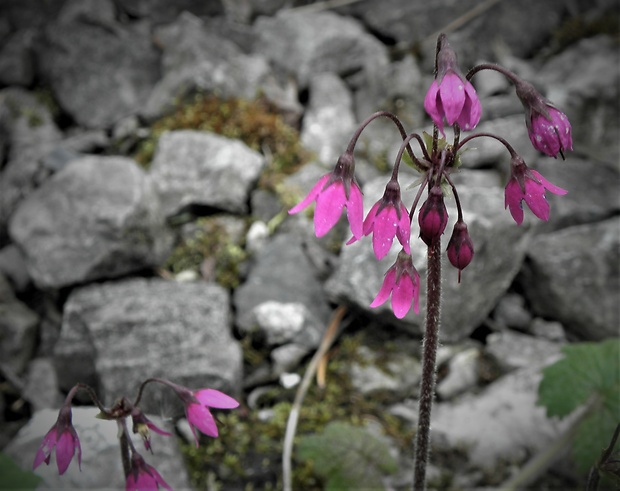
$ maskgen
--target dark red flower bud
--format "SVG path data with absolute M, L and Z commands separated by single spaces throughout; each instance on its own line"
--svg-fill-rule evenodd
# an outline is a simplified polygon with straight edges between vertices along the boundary
M 420 236 L 425 243 L 429 246 L 433 245 L 442 235 L 446 227 L 448 219 L 448 215 L 443 198 L 443 193 L 439 185 L 434 185 L 430 191 L 427 199 L 421 208 L 418 217 L 418 221 L 420 228 Z
M 447 251 L 448 259 L 453 266 L 459 270 L 458 275 L 458 280 L 460 284 L 461 271 L 472 261 L 474 254 L 474 248 L 473 243 L 469 235 L 467 226 L 462 220 L 458 220 L 454 226 L 452 235 L 448 244 Z

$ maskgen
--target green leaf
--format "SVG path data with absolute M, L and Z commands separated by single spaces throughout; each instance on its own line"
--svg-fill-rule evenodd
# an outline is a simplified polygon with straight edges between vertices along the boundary
M 366 429 L 342 422 L 332 422 L 326 426 L 325 430 L 319 434 L 301 437 L 298 449 L 298 457 L 303 461 L 311 460 L 314 464 L 315 472 L 326 480 L 326 491 L 332 491 L 347 489 L 356 489 L 383 488 L 382 475 L 394 473 L 397 469 L 397 465 L 385 442 L 369 433 Z
M 42 479 L 30 471 L 24 471 L 8 456 L 3 453 L 0 453 L 0 476 L 3 476 L 0 480 L 0 490 L 13 490 L 17 489 L 34 490 Z
M 614 429 L 618 423 L 618 413 L 613 414 L 606 410 L 595 410 L 582 421 L 577 428 L 577 433 L 573 442 L 572 452 L 578 471 L 584 473 L 588 471 L 593 464 L 600 460 L 601 452 L 608 444 Z
M 619 392 L 620 388 L 620 340 L 611 339 L 597 343 L 593 342 L 570 344 L 563 347 L 564 358 L 543 369 L 543 378 L 539 386 L 537 404 L 546 407 L 548 417 L 556 416 L 563 418 L 588 401 L 592 396 L 596 395 L 601 398 L 601 403 L 611 411 L 617 411 L 620 404 Z

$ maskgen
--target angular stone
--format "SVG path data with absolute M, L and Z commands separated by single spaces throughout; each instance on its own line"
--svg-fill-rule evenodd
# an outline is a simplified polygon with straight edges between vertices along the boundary
M 167 216 L 176 214 L 189 205 L 208 206 L 235 213 L 247 212 L 250 191 L 265 164 L 264 157 L 238 140 L 231 139 L 211 133 L 191 130 L 182 130 L 164 133 L 161 137 L 150 170 L 150 176 L 156 190 L 162 201 L 164 212 Z
M 76 458 L 73 459 L 66 473 L 59 476 L 54 455 L 47 466 L 44 462 L 33 472 L 43 479 L 36 489 L 49 490 L 122 489 L 126 487 L 118 440 L 118 427 L 115 422 L 98 419 L 99 408 L 94 407 L 72 407 L 72 420 L 80 441 L 82 452 L 82 470 L 80 471 Z M 146 453 L 141 441 L 133 435 L 134 444 L 149 465 L 154 466 L 167 483 L 175 489 L 189 489 L 189 478 L 184 466 L 183 457 L 175 438 L 153 434 L 151 440 L 154 454 Z M 3 451 L 17 462 L 23 470 L 32 470 L 34 458 L 44 436 L 55 423 L 58 416 L 58 409 L 44 409 L 35 413 L 32 418 Z M 160 417 L 150 414 L 146 416 L 158 427 L 171 431 Z M 131 421 L 127 424 L 131 427 Z
M 172 235 L 159 208 L 157 198 L 144 173 L 133 160 L 121 157 L 89 156 L 73 161 L 47 181 L 20 204 L 9 223 L 9 234 L 24 252 L 29 273 L 39 288 L 57 288 L 83 282 L 113 277 L 161 264 L 171 249 Z
M 532 336 L 523 334 L 513 331 L 506 331 L 489 334 L 486 340 L 486 353 L 493 357 L 498 366 L 504 370 L 508 371 L 520 368 L 525 368 L 539 366 L 546 360 L 560 355 L 560 349 L 563 343 L 555 342 L 544 339 L 538 339 Z
M 560 321 L 570 333 L 580 339 L 599 340 L 618 336 L 618 329 L 620 325 L 620 310 L 618 306 L 620 295 L 620 220 L 617 216 L 599 222 L 572 227 L 537 237 L 528 248 L 529 260 L 522 279 L 523 289 L 532 306 L 533 312 L 542 317 Z
M 203 282 L 182 283 L 157 279 L 135 279 L 111 282 L 79 288 L 72 292 L 66 303 L 61 336 L 56 346 L 54 358 L 61 386 L 65 391 L 79 381 L 99 386 L 101 398 L 109 403 L 124 395 L 133 398 L 140 383 L 150 377 L 160 377 L 194 389 L 210 387 L 238 396 L 242 366 L 240 345 L 231 337 L 231 316 L 228 292 L 220 286 Z M 157 412 L 168 407 L 170 401 L 163 386 L 152 384 L 146 390 L 143 406 Z
M 142 22 L 126 27 L 119 24 L 74 22 L 48 24 L 38 53 L 38 62 L 42 75 L 49 83 L 60 105 L 78 124 L 90 128 L 107 128 L 126 116 L 137 113 L 144 104 L 159 75 L 158 56 L 148 34 L 148 26 Z

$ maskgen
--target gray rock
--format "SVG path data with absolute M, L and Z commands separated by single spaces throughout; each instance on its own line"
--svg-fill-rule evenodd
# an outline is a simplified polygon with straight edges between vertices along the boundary
M 598 340 L 619 336 L 620 312 L 618 305 L 620 291 L 620 220 L 617 216 L 600 222 L 572 227 L 537 237 L 528 248 L 529 262 L 522 279 L 524 291 L 536 315 L 560 321 L 569 332 L 581 339 Z
M 386 391 L 405 396 L 410 395 L 417 387 L 421 377 L 422 369 L 418 359 L 403 353 L 395 353 L 390 356 L 384 367 L 379 366 L 378 354 L 365 346 L 359 346 L 356 355 L 362 362 L 353 361 L 350 366 L 351 383 L 357 391 L 366 396 L 379 391 Z
M 312 319 L 312 315 L 303 303 L 282 303 L 275 301 L 266 301 L 256 306 L 253 310 L 253 315 L 256 320 L 257 327 L 266 337 L 266 342 L 270 345 L 279 345 L 295 341 L 298 338 L 305 334 L 307 327 L 306 323 Z M 310 339 L 305 343 L 311 345 L 316 343 L 317 339 Z
M 163 49 L 162 64 L 163 78 L 158 81 L 141 113 L 148 119 L 152 119 L 171 109 L 179 98 L 197 90 L 215 93 L 223 98 L 236 97 L 252 99 L 257 96 L 260 88 L 271 72 L 267 62 L 262 56 L 244 54 L 238 46 L 209 29 L 202 20 L 188 12 L 183 12 L 175 22 L 156 29 L 155 38 L 158 44 Z
M 0 250 L 0 275 L 4 275 L 10 282 L 14 291 L 18 293 L 22 292 L 27 288 L 31 281 L 28 273 L 23 254 L 15 244 L 10 244 Z
M 36 31 L 32 28 L 15 32 L 4 44 L 0 52 L 0 84 L 10 86 L 8 85 L 30 86 L 34 79 L 34 65 L 33 61 L 32 48 L 36 38 Z
M 119 9 L 133 17 L 144 18 L 150 19 L 155 23 L 166 23 L 174 19 L 185 11 L 189 12 L 198 16 L 222 15 L 224 11 L 221 1 L 187 0 L 179 0 L 172 2 L 165 0 L 124 0 L 119 5 Z
M 531 324 L 529 331 L 533 336 L 555 342 L 567 342 L 565 331 L 561 323 L 556 321 L 550 321 L 540 318 L 534 318 Z
M 272 371 L 274 375 L 280 376 L 288 372 L 297 368 L 303 357 L 307 355 L 309 351 L 308 347 L 290 343 L 277 347 L 271 350 L 270 356 L 273 363 Z
M 539 231 L 546 232 L 575 225 L 600 221 L 620 212 L 620 167 L 615 168 L 589 158 L 582 158 L 569 153 L 566 161 L 557 161 L 546 158 L 541 158 L 538 165 L 533 166 L 548 180 L 569 192 L 563 196 L 557 196 L 547 192 L 546 196 L 551 206 L 550 222 L 542 224 Z
M 527 219 L 521 227 L 516 226 L 504 208 L 504 190 L 497 185 L 493 173 L 470 171 L 463 171 L 454 176 L 469 232 L 476 252 L 472 263 L 463 271 L 461 283 L 457 283 L 457 271 L 444 260 L 443 299 L 441 337 L 444 342 L 456 342 L 466 338 L 486 317 L 506 291 L 520 269 L 531 234 L 531 222 Z M 382 283 L 384 274 L 394 261 L 399 248 L 395 244 L 390 253 L 379 263 L 374 256 L 370 238 L 366 238 L 360 242 L 344 247 L 338 267 L 326 284 L 326 290 L 333 300 L 347 303 L 377 316 L 384 322 L 401 326 L 420 335 L 424 321 L 423 315 L 415 315 L 411 310 L 401 322 L 393 316 L 389 301 L 376 309 L 369 309 L 369 305 L 375 297 Z M 421 277 L 420 300 L 420 312 L 424 313 L 426 284 L 425 277 L 426 246 L 415 238 L 418 229 L 415 225 L 412 234 L 412 255 L 414 263 Z M 367 210 L 381 197 L 387 178 L 380 178 L 364 186 L 365 206 Z M 446 204 L 450 219 L 443 241 L 447 243 L 457 214 L 453 200 L 447 199 Z M 409 207 L 416 189 L 403 191 L 403 201 Z
M 525 306 L 525 300 L 521 295 L 514 293 L 509 293 L 501 299 L 495 309 L 493 316 L 494 320 L 501 326 L 517 329 L 523 331 L 527 330 L 532 320 L 532 316 Z
M 183 130 L 164 133 L 160 138 L 150 171 L 150 176 L 156 190 L 162 201 L 164 211 L 167 216 L 174 215 L 189 205 L 198 205 L 209 206 L 235 213 L 247 212 L 250 191 L 265 164 L 264 157 L 241 142 L 211 133 L 189 130 Z
M 302 122 L 301 141 L 304 146 L 317 154 L 317 158 L 323 163 L 330 165 L 335 165 L 339 157 L 345 150 L 357 126 L 353 112 L 351 93 L 341 79 L 333 73 L 322 73 L 310 78 L 309 86 L 310 100 Z
M 43 480 L 36 489 L 43 490 L 74 489 L 122 489 L 126 484 L 119 450 L 118 435 L 118 428 L 115 422 L 98 419 L 99 408 L 94 407 L 73 407 L 72 412 L 72 420 L 80 441 L 82 452 L 82 471 L 80 471 L 75 457 L 64 475 L 59 476 L 54 456 L 49 466 L 44 463 L 33 472 Z M 189 489 L 189 478 L 184 466 L 183 456 L 174 437 L 167 437 L 154 434 L 152 438 L 153 454 L 149 455 L 144 449 L 138 438 L 133 438 L 135 446 L 148 464 L 156 468 L 166 482 L 175 489 Z M 3 451 L 15 460 L 22 469 L 31 471 L 34 458 L 43 438 L 56 421 L 58 414 L 58 409 L 44 409 L 35 413 L 33 417 Z M 147 415 L 157 426 L 169 430 L 158 416 Z
M 148 25 L 134 22 L 130 27 L 106 23 L 87 23 L 75 21 L 70 23 L 55 23 L 47 26 L 37 56 L 42 76 L 50 85 L 59 104 L 79 124 L 88 128 L 108 128 L 120 119 L 139 112 L 146 102 L 147 96 L 159 77 L 158 56 L 148 34 Z
M 20 204 L 9 225 L 9 231 L 14 241 L 24 251 L 29 272 L 36 285 L 42 288 L 56 288 L 86 281 L 113 277 L 161 264 L 171 248 L 172 236 L 159 209 L 157 198 L 144 173 L 133 160 L 121 157 L 88 156 L 71 162 L 63 170 L 52 177 Z
M 562 344 L 544 339 L 540 339 L 513 331 L 502 331 L 504 332 L 492 333 L 487 337 L 485 350 L 489 355 L 493 357 L 498 366 L 505 371 L 509 371 L 520 368 L 536 367 L 540 367 L 544 364 L 546 360 L 559 355 Z
M 476 385 L 479 379 L 478 372 L 478 368 L 481 354 L 479 347 L 469 347 L 458 352 L 448 361 L 448 374 L 437 384 L 436 391 L 439 397 L 443 400 L 448 400 L 470 389 Z
M 433 441 L 442 441 L 442 445 L 451 448 L 468 448 L 468 467 L 473 466 L 490 471 L 496 470 L 498 465 L 503 462 L 518 463 L 524 462 L 529 456 L 545 448 L 557 439 L 570 423 L 570 417 L 558 422 L 546 417 L 544 408 L 536 405 L 538 384 L 540 380 L 540 366 L 518 370 L 499 379 L 479 394 L 465 395 L 453 402 L 437 403 L 433 409 Z M 554 360 L 545 360 L 549 363 Z
M 317 346 L 321 338 L 321 334 L 326 328 L 330 312 L 321 284 L 316 277 L 316 272 L 305 253 L 302 243 L 298 235 L 288 234 L 278 234 L 255 257 L 247 279 L 234 293 L 233 299 L 237 314 L 236 322 L 241 331 L 247 333 L 259 327 L 257 316 L 266 303 L 277 306 L 277 311 L 281 312 L 289 308 L 291 304 L 297 305 L 301 304 L 304 308 L 297 311 L 301 316 L 298 321 L 304 328 L 295 338 L 302 337 L 297 341 L 309 347 Z M 290 336 L 294 336 L 297 327 L 290 324 L 287 328 Z
M 0 273 L 0 337 L 2 341 L 0 345 L 0 360 L 14 373 L 21 373 L 26 367 L 34 352 L 39 322 L 39 316 L 18 299 L 14 295 L 8 280 Z
M 92 285 L 74 290 L 66 302 L 61 336 L 56 346 L 54 359 L 61 387 L 66 390 L 78 382 L 90 383 L 99 387 L 99 396 L 109 403 L 124 395 L 132 398 L 140 383 L 150 377 L 161 377 L 194 389 L 209 387 L 218 389 L 235 396 L 240 389 L 241 363 L 241 346 L 231 337 L 231 316 L 228 293 L 222 287 L 204 282 L 184 283 L 154 279 L 136 279 Z M 167 391 L 149 385 L 142 407 L 158 412 L 168 407 Z
M 33 412 L 45 409 L 58 409 L 64 400 L 59 389 L 58 381 L 52 359 L 48 358 L 35 358 L 29 363 L 25 386 L 22 395 L 31 405 Z
M 360 70 L 368 75 L 388 65 L 387 50 L 378 40 L 365 31 L 360 23 L 353 19 L 340 16 L 331 12 L 309 13 L 296 13 L 283 10 L 277 13 L 275 17 L 261 17 L 256 20 L 254 27 L 258 35 L 258 41 L 254 51 L 265 56 L 285 74 L 294 76 L 302 88 L 307 87 L 311 77 L 323 72 L 329 72 L 344 76 Z
M 114 2 L 110 0 L 67 0 L 63 5 L 56 19 L 59 23 L 68 24 L 75 21 L 81 21 L 89 23 L 112 26 L 115 23 L 116 11 Z
M 0 227 L 4 227 L 13 213 L 18 203 L 28 195 L 49 176 L 49 171 L 44 170 L 41 161 L 56 145 L 61 140 L 61 133 L 54 122 L 48 108 L 36 99 L 34 95 L 22 89 L 16 88 L 8 88 L 0 91 L 0 135 L 5 134 L 8 146 L 7 161 L 5 166 L 0 173 Z

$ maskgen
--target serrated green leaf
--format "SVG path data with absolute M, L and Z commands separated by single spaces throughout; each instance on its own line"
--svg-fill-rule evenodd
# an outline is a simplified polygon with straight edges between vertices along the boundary
M 599 398 L 602 405 L 613 411 L 620 405 L 620 340 L 612 339 L 597 343 L 591 342 L 566 345 L 562 350 L 566 357 L 543 369 L 543 377 L 539 386 L 537 404 L 545 407 L 549 417 L 556 416 L 563 418 L 588 401 L 591 397 L 595 396 Z
M 0 453 L 0 476 L 3 476 L 0 480 L 0 490 L 13 490 L 17 489 L 24 490 L 35 490 L 41 480 L 41 478 L 30 471 L 24 471 L 8 456 L 3 453 Z
M 326 480 L 326 489 L 335 491 L 344 489 L 377 488 L 383 488 L 382 476 L 396 472 L 397 466 L 396 461 L 391 455 L 385 442 L 369 433 L 366 429 L 341 422 L 332 422 L 319 434 L 302 437 L 298 447 L 298 457 L 302 460 L 313 460 L 315 472 Z
M 605 409 L 592 411 L 579 425 L 572 445 L 573 457 L 580 473 L 584 473 L 594 465 L 600 458 L 602 450 L 607 446 L 615 428 L 618 423 L 618 414 L 611 413 Z

